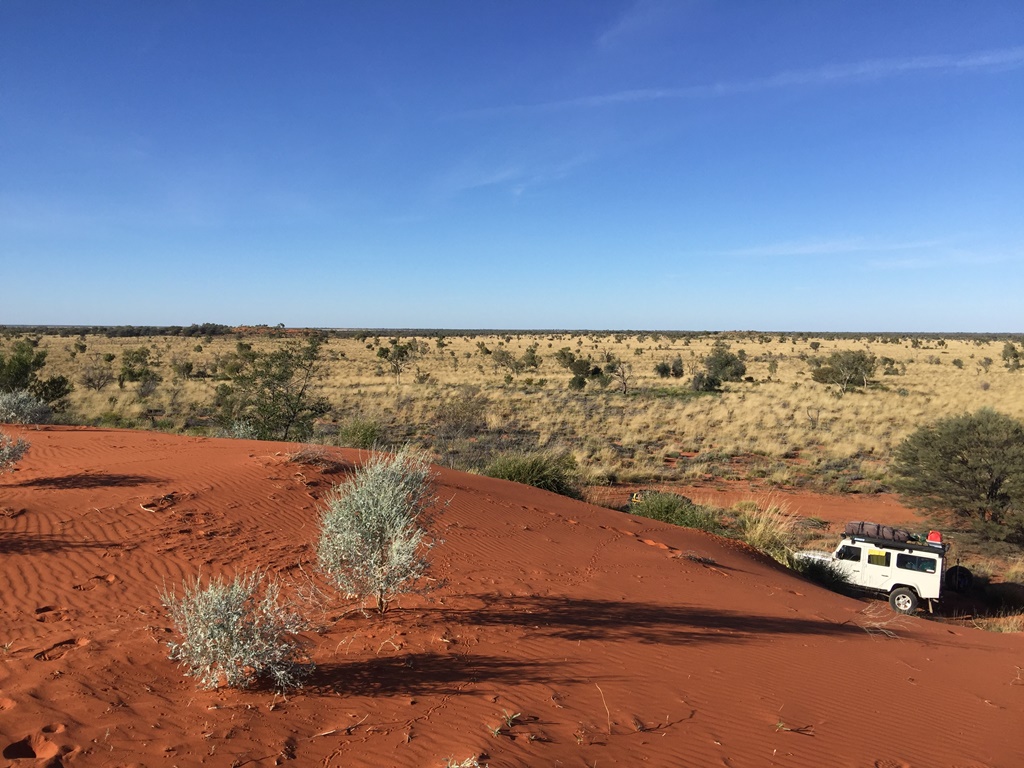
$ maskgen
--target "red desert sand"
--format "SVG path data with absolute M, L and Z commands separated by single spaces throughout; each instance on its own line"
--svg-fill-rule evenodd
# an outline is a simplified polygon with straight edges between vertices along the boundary
M 885 602 L 850 599 L 821 589 L 735 542 L 634 517 L 506 482 L 440 469 L 436 493 L 450 504 L 436 519 L 431 593 L 402 597 L 384 617 L 361 612 L 339 599 L 307 639 L 316 670 L 303 689 L 282 698 L 269 690 L 199 690 L 168 657 L 167 641 L 175 637 L 159 596 L 188 578 L 263 568 L 290 584 L 315 577 L 312 566 L 320 503 L 330 486 L 345 477 L 287 461 L 290 444 L 194 438 L 130 431 L 53 427 L 9 430 L 32 441 L 30 454 L 0 484 L 0 765 L 101 766 L 440 766 L 474 757 L 493 767 L 516 766 L 1020 766 L 1024 760 L 1024 639 L 892 614 Z M 873 519 L 872 500 L 864 499 L 855 518 Z M 359 462 L 357 451 L 334 452 L 345 463 Z M 816 514 L 805 499 L 801 513 Z

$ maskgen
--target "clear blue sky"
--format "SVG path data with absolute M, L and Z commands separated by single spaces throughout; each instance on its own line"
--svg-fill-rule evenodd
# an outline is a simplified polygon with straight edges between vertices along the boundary
M 290 326 L 990 331 L 1024 331 L 1024 2 L 886 2 L 654 0 L 326 2 L 102 2 L 0 0 L 0 323 L 91 324 L 285 323 Z

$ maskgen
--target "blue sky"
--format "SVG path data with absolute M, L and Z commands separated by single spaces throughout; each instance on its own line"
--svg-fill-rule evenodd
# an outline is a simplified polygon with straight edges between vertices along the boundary
M 586 0 L 558 2 L 70 2 L 0 0 L 0 323 L 149 324 L 226 323 L 342 327 L 1023 331 L 1024 320 L 1024 2 L 907 2 Z

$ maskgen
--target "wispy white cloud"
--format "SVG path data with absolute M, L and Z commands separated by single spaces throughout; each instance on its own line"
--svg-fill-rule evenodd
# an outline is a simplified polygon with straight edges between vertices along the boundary
M 793 241 L 764 244 L 741 248 L 718 251 L 709 254 L 714 256 L 747 258 L 804 257 L 901 252 L 931 249 L 941 246 L 944 241 L 936 240 L 904 241 L 898 242 L 871 241 L 862 238 L 848 238 L 842 239 Z
M 479 189 L 495 187 L 504 188 L 517 197 L 532 187 L 556 182 L 570 175 L 574 170 L 590 161 L 589 156 L 581 155 L 557 161 L 513 162 L 502 164 L 474 161 L 467 161 L 441 177 L 436 186 L 444 198 Z
M 905 271 L 947 269 L 958 267 L 979 267 L 1002 263 L 1013 260 L 1006 252 L 955 251 L 933 255 L 923 255 L 915 257 L 883 259 L 870 259 L 865 265 L 868 269 L 880 271 Z
M 618 18 L 596 38 L 596 45 L 603 49 L 613 48 L 626 41 L 631 40 L 650 31 L 661 28 L 668 17 L 679 10 L 678 0 L 667 2 L 663 0 L 638 0 Z
M 709 98 L 804 86 L 825 86 L 843 83 L 883 79 L 916 72 L 952 73 L 959 72 L 998 72 L 1024 67 L 1024 46 L 960 54 L 944 54 L 901 58 L 873 59 L 857 62 L 781 72 L 764 77 L 745 80 L 723 81 L 672 88 L 647 88 L 624 90 L 538 103 L 500 106 L 462 112 L 461 117 L 490 117 L 519 112 L 560 110 L 578 108 L 597 108 L 624 104 L 679 99 Z
M 706 252 L 711 257 L 750 259 L 793 259 L 820 260 L 848 257 L 846 263 L 857 265 L 861 268 L 874 271 L 898 271 L 952 269 L 960 267 L 980 267 L 1024 259 L 1024 247 L 1012 247 L 978 244 L 974 247 L 964 247 L 962 235 L 951 239 L 907 240 L 875 240 L 863 237 L 789 241 L 754 245 L 747 247 Z

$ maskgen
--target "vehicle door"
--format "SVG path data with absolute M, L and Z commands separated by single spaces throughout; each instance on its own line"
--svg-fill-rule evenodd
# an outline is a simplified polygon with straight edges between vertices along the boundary
M 836 565 L 848 578 L 852 584 L 861 585 L 863 565 L 862 559 L 866 546 L 844 542 L 838 547 L 833 556 Z
M 866 545 L 865 550 L 861 584 L 866 587 L 879 590 L 888 591 L 892 584 L 893 553 L 889 550 L 877 547 Z

